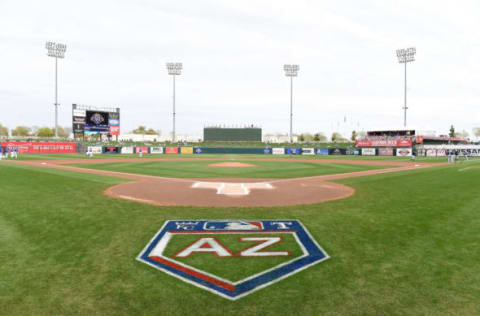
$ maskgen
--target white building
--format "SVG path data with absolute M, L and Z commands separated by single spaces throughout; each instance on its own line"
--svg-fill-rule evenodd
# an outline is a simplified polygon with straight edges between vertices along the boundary
M 171 141 L 172 137 L 168 135 L 158 135 L 138 134 L 120 134 L 119 137 L 119 141 L 123 141 L 144 142 L 162 142 Z M 177 142 L 198 142 L 202 141 L 202 137 L 191 135 L 187 135 L 177 134 L 176 137 Z
M 265 135 L 262 137 L 262 141 L 265 143 L 287 143 L 291 140 L 290 139 L 288 135 Z M 292 140 L 295 144 L 297 142 L 298 138 L 297 136 L 292 136 Z

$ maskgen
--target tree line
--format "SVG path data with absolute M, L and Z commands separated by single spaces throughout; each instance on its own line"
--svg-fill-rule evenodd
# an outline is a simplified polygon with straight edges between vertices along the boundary
M 305 142 L 309 143 L 314 142 L 328 142 L 329 139 L 324 133 L 320 132 L 314 134 L 308 133 L 294 134 L 297 138 L 299 142 Z M 353 130 L 350 138 L 346 138 L 342 136 L 340 132 L 333 132 L 330 137 L 330 141 L 335 142 L 353 142 L 359 137 L 365 137 L 367 133 L 363 132 L 358 132 Z M 289 136 L 284 134 L 275 134 L 278 136 Z M 275 136 L 275 135 L 267 135 L 268 136 Z
M 55 136 L 55 128 L 44 127 L 40 127 L 32 126 L 34 127 L 22 126 L 18 126 L 10 130 L 6 127 L 0 124 L 0 136 L 19 136 L 26 137 L 31 136 L 40 137 L 44 137 L 46 138 Z M 61 138 L 69 138 L 72 129 L 68 127 L 64 127 L 58 126 L 58 136 Z
M 21 136 L 26 137 L 30 136 L 43 137 L 53 137 L 55 134 L 55 129 L 47 127 L 36 127 L 18 126 L 10 130 L 6 127 L 0 124 L 0 136 Z M 328 137 L 322 132 L 313 134 L 307 133 L 297 134 L 298 141 L 303 142 L 328 142 Z M 350 139 L 345 138 L 338 132 L 332 133 L 330 140 L 333 142 L 343 142 L 354 141 L 359 137 L 366 137 L 366 132 L 357 132 L 353 130 Z M 130 132 L 134 134 L 155 135 L 161 135 L 161 131 L 148 128 L 145 126 L 140 126 Z M 465 138 L 469 137 L 469 133 L 464 130 L 461 132 L 456 132 L 454 127 L 452 124 L 449 131 L 449 137 L 461 137 Z M 58 136 L 62 138 L 68 138 L 73 130 L 69 127 L 64 127 L 58 126 Z M 480 127 L 476 127 L 471 130 L 475 137 L 480 137 Z
M 469 137 L 469 133 L 468 132 L 464 130 L 461 132 L 457 132 L 456 133 L 455 128 L 452 124 L 449 131 L 449 137 L 453 138 L 454 137 L 468 138 Z M 472 132 L 475 137 L 480 137 L 480 127 L 476 127 L 472 129 Z
M 159 130 L 155 130 L 152 128 L 148 128 L 145 126 L 139 126 L 139 127 L 131 131 L 132 134 L 152 135 L 161 135 L 161 131 Z

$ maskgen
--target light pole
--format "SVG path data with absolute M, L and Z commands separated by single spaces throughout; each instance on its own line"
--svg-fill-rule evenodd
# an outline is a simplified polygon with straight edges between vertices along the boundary
M 406 127 L 407 121 L 407 108 L 408 110 L 407 103 L 407 63 L 409 62 L 413 62 L 415 59 L 416 50 L 415 46 L 410 48 L 404 49 L 398 49 L 396 52 L 399 63 L 401 63 L 405 64 L 404 85 L 404 108 L 403 106 L 404 112 L 404 127 Z
M 57 139 L 58 135 L 58 105 L 59 107 L 58 98 L 58 89 L 57 70 L 58 58 L 63 58 L 65 57 L 66 45 L 64 44 L 52 42 L 46 42 L 46 48 L 49 52 L 47 53 L 49 57 L 54 57 L 55 59 L 55 104 L 54 102 L 55 110 L 55 136 Z
M 292 142 L 292 130 L 293 110 L 293 77 L 297 77 L 299 69 L 299 65 L 293 64 L 285 64 L 284 67 L 285 75 L 290 78 L 290 86 L 291 90 L 290 101 L 290 129 L 289 140 L 291 144 Z
M 175 108 L 175 78 L 177 75 L 181 75 L 181 71 L 183 67 L 182 63 L 176 63 L 168 62 L 170 63 L 166 63 L 168 74 L 173 76 L 173 127 L 172 138 L 172 142 L 173 144 L 176 140 L 175 127 L 175 117 L 176 113 Z

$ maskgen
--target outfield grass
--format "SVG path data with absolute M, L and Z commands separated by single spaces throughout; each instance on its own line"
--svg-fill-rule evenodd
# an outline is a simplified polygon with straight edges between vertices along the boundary
M 383 156 L 363 156 L 341 155 L 337 156 L 333 155 L 279 155 L 241 154 L 143 154 L 144 158 L 170 159 L 193 158 L 213 158 L 236 159 L 262 158 L 267 159 L 328 159 L 351 160 L 374 160 L 397 161 L 411 161 L 411 157 Z M 88 158 L 83 154 L 20 154 L 18 160 L 39 160 L 62 159 L 79 159 Z M 123 158 L 139 158 L 138 154 L 99 154 L 87 159 L 100 159 Z M 446 162 L 446 157 L 417 157 L 415 161 L 426 162 Z
M 114 315 L 310 315 L 327 314 L 358 315 L 480 315 L 480 194 L 480 165 L 475 163 L 410 171 L 365 177 L 338 180 L 357 189 L 355 195 L 346 199 L 304 206 L 252 208 L 159 207 L 108 197 L 101 192 L 122 179 L 26 166 L 9 165 L 0 162 L 0 313 L 7 315 L 97 314 Z M 275 219 L 294 218 L 300 220 L 332 258 L 237 301 L 230 301 L 188 284 L 134 259 L 167 219 Z M 231 269 L 243 270 L 243 264 L 231 264 Z
M 392 166 L 365 165 L 351 164 L 303 162 L 271 161 L 254 161 L 242 160 L 243 163 L 247 163 L 255 165 L 255 167 L 232 168 L 208 166 L 213 163 L 231 162 L 231 160 L 220 161 L 199 160 L 195 161 L 162 161 L 128 162 L 74 164 L 74 166 L 93 169 L 160 176 L 166 177 L 185 178 L 291 178 L 341 173 L 387 168 Z

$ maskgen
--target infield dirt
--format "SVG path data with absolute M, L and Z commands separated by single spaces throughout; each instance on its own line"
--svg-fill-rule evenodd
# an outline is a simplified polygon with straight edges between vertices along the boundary
M 78 159 L 31 161 L 7 161 L 12 163 L 86 173 L 118 177 L 133 180 L 129 182 L 119 184 L 109 188 L 104 192 L 109 196 L 162 206 L 172 205 L 191 206 L 208 206 L 231 207 L 276 206 L 310 204 L 345 198 L 354 194 L 354 189 L 345 185 L 327 181 L 330 180 L 357 177 L 396 172 L 442 165 L 437 163 L 423 163 L 388 161 L 341 160 L 327 159 L 318 160 L 314 159 L 287 159 L 281 160 L 294 162 L 305 161 L 317 163 L 358 164 L 391 166 L 391 168 L 370 170 L 347 173 L 288 179 L 188 179 L 172 178 L 90 169 L 68 166 L 70 164 L 107 163 L 113 162 L 180 161 L 202 160 L 202 158 L 118 158 L 116 159 Z M 195 188 L 194 184 L 200 181 L 225 184 L 266 183 L 271 185 L 271 189 L 256 189 L 253 185 L 248 194 L 240 195 L 219 194 L 214 185 L 210 188 Z M 248 161 L 278 161 L 274 159 L 250 159 Z M 207 158 L 203 160 L 225 160 L 223 159 Z M 232 163 L 245 164 L 237 161 Z

